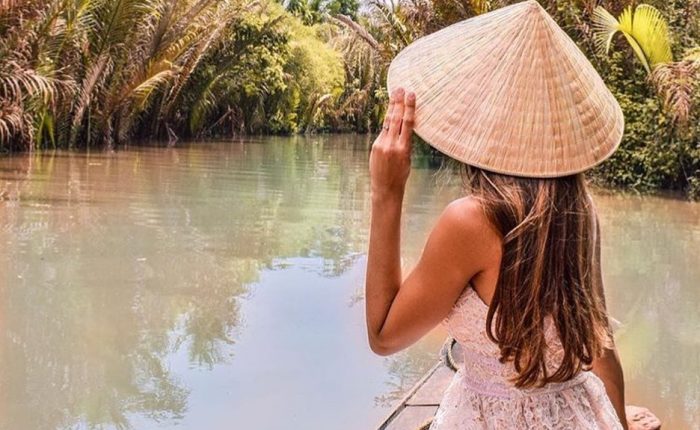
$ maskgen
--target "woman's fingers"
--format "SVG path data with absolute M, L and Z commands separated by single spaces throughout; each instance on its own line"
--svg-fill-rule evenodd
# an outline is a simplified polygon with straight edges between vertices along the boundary
M 399 136 L 401 128 L 401 124 L 403 119 L 404 109 L 404 101 L 405 93 L 402 88 L 398 88 L 394 91 L 393 98 L 395 99 L 395 103 L 390 122 L 388 134 L 391 139 L 392 143 L 396 141 L 394 140 Z
M 385 116 L 382 129 L 381 134 L 386 134 L 390 128 L 390 125 L 395 105 L 396 105 L 396 98 L 393 92 L 390 96 L 389 106 L 388 107 Z
M 388 109 L 385 117 L 381 134 L 387 138 L 386 144 L 405 147 L 410 146 L 411 138 L 415 121 L 415 114 L 416 98 L 414 92 L 406 93 L 403 88 L 397 88 L 392 92 Z
M 403 117 L 399 142 L 403 146 L 410 146 L 415 120 L 416 97 L 414 92 L 409 92 L 406 96 Z

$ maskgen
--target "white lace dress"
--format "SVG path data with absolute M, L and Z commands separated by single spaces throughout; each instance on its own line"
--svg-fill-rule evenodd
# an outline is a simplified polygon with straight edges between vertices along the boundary
M 558 429 L 615 430 L 623 428 L 607 395 L 602 381 L 591 372 L 583 371 L 570 380 L 562 383 L 552 383 L 540 388 L 518 389 L 509 381 L 516 373 L 511 363 L 500 364 L 498 346 L 487 338 L 485 327 L 488 308 L 471 287 L 467 287 L 449 315 L 443 322 L 448 332 L 461 346 L 464 352 L 464 365 L 459 369 L 445 393 L 430 430 L 521 429 Z M 547 366 L 554 370 L 561 359 L 562 348 L 554 327 L 550 324 L 547 328 L 546 336 L 550 351 L 547 357 Z

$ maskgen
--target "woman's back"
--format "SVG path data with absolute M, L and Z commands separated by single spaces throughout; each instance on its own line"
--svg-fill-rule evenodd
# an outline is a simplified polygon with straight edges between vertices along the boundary
M 467 286 L 443 324 L 449 333 L 462 347 L 464 355 L 463 365 L 457 372 L 446 392 L 430 430 L 471 429 L 603 429 L 610 430 L 623 428 L 607 395 L 603 383 L 590 371 L 581 371 L 567 381 L 549 383 L 541 387 L 527 388 L 517 388 L 512 382 L 517 373 L 512 362 L 500 363 L 500 348 L 488 336 L 485 329 L 488 307 L 471 286 Z M 548 347 L 544 361 L 549 371 L 553 373 L 560 365 L 563 349 L 551 319 L 546 319 L 544 329 Z

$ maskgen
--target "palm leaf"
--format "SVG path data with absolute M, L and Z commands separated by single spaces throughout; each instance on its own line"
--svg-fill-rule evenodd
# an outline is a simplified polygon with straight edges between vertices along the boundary
M 24 135 L 28 138 L 21 140 L 28 141 L 31 145 L 31 135 L 27 131 L 30 126 L 31 119 L 23 109 L 21 105 L 4 101 L 0 101 L 0 144 L 11 144 L 14 138 L 20 135 Z
M 51 103 L 55 98 L 59 89 L 56 80 L 50 77 L 45 76 L 32 69 L 25 69 L 17 64 L 11 64 L 10 73 L 0 70 L 0 95 L 4 98 L 18 102 L 29 96 L 35 96 L 41 98 L 45 104 Z
M 9 11 L 21 3 L 21 0 L 0 0 L 0 15 Z
M 635 22 L 633 13 L 631 7 L 627 7 L 622 13 L 619 18 L 619 29 L 622 33 L 635 53 L 647 72 L 651 73 L 651 67 L 650 60 L 642 46 L 640 44 L 641 42 L 636 38 L 634 33 L 635 27 Z
M 196 134 L 200 131 L 204 124 L 204 119 L 208 117 L 215 106 L 216 98 L 214 94 L 214 89 L 221 79 L 225 78 L 225 74 L 215 74 L 202 88 L 194 102 L 190 115 L 189 122 L 190 133 Z
M 601 6 L 595 8 L 593 16 L 593 24 L 595 43 L 600 53 L 608 53 L 613 39 L 617 32 L 621 32 L 647 72 L 650 73 L 655 66 L 673 61 L 672 56 L 668 26 L 664 17 L 659 11 L 650 5 L 643 4 L 634 9 L 630 7 L 626 8 L 617 19 Z
M 111 73 L 111 69 L 112 63 L 109 55 L 101 55 L 98 59 L 88 70 L 81 84 L 81 88 L 77 100 L 75 104 L 69 140 L 69 146 L 71 147 L 75 144 L 85 112 L 88 109 L 93 96 L 94 89 L 99 86 L 100 81 L 104 80 L 105 76 Z
M 672 54 L 670 44 L 670 40 L 667 23 L 660 11 L 650 5 L 642 4 L 636 8 L 630 29 L 623 25 L 623 32 L 629 32 L 638 43 L 640 47 L 644 52 L 652 67 L 658 64 L 666 63 L 672 61 Z
M 143 109 L 149 97 L 157 87 L 165 83 L 175 75 L 176 69 L 173 64 L 166 61 L 162 61 L 151 66 L 147 72 L 147 76 L 132 89 L 130 91 L 128 97 L 132 99 L 140 109 Z
M 156 110 L 156 118 L 161 119 L 169 117 L 177 103 L 180 93 L 188 82 L 193 73 L 215 42 L 219 40 L 222 33 L 233 20 L 240 16 L 242 9 L 238 3 L 225 1 L 227 2 L 220 2 L 214 7 L 203 10 L 197 5 L 192 7 L 198 10 L 196 15 L 191 9 L 184 12 L 191 22 L 189 27 L 182 29 L 183 34 L 175 40 L 172 36 L 168 39 L 170 44 L 164 51 L 163 56 L 167 58 L 176 59 L 181 66 L 179 71 L 170 84 L 170 87 L 166 90 L 160 106 Z M 248 4 L 247 8 L 251 10 L 256 6 Z
M 665 109 L 670 115 L 672 120 L 683 125 L 687 123 L 690 117 L 693 106 L 694 96 L 697 92 L 698 88 L 698 80 L 700 72 L 700 61 L 685 60 L 684 61 L 662 64 L 655 68 L 650 77 L 657 91 L 663 99 Z
M 620 25 L 617 19 L 604 8 L 601 5 L 595 8 L 593 15 L 593 20 L 594 38 L 596 46 L 600 53 L 608 54 L 610 50 L 612 40 L 615 35 L 620 29 Z

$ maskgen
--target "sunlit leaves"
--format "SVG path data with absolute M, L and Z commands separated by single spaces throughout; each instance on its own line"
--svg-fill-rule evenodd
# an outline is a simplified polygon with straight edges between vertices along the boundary
M 612 41 L 617 32 L 621 32 L 648 73 L 657 65 L 672 61 L 672 56 L 668 26 L 665 19 L 657 9 L 649 5 L 641 4 L 633 10 L 631 6 L 626 8 L 617 19 L 600 6 L 595 9 L 593 17 L 596 44 L 601 52 L 609 52 Z
M 56 140 L 67 146 L 111 143 L 134 133 L 139 126 L 144 111 L 153 108 L 157 122 L 172 113 L 171 109 L 160 112 L 161 107 L 172 107 L 199 61 L 216 40 L 217 28 L 223 28 L 245 8 L 252 8 L 254 3 L 240 0 L 53 0 L 49 1 L 28 0 L 4 5 L 4 15 L 0 32 L 0 99 L 5 100 L 2 111 L 3 129 L 0 146 L 14 141 L 15 146 L 31 148 L 34 141 L 42 143 L 45 132 L 52 142 Z M 154 102 L 164 95 L 163 104 Z
M 619 32 L 623 34 L 635 54 L 649 75 L 649 79 L 662 99 L 664 107 L 673 123 L 687 123 L 691 115 L 697 91 L 700 66 L 700 57 L 695 50 L 691 50 L 682 62 L 674 62 L 671 47 L 670 36 L 667 23 L 660 11 L 649 5 L 641 4 L 634 9 L 627 7 L 617 19 L 600 6 L 595 9 L 593 17 L 596 44 L 600 52 L 609 53 L 614 36 Z

